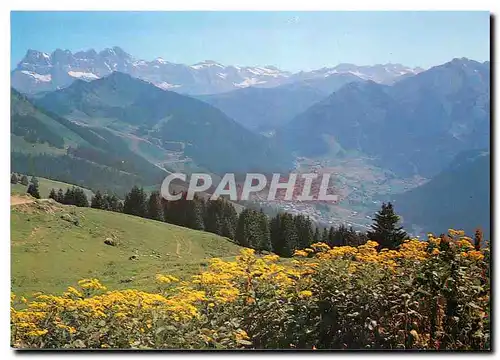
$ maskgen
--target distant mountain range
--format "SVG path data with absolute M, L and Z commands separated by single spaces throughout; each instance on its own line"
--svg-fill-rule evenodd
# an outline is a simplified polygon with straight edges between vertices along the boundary
M 391 170 L 401 176 L 421 175 L 429 178 L 442 170 L 460 151 L 477 148 L 489 148 L 490 130 L 490 62 L 481 63 L 466 59 L 455 60 L 401 80 L 392 85 L 379 84 L 372 81 L 351 82 L 297 116 L 277 131 L 276 139 L 285 147 L 299 155 L 310 157 L 326 156 L 333 147 L 346 150 L 355 150 L 371 157 L 377 165 Z
M 398 196 L 387 190 L 387 199 L 375 196 L 379 200 L 395 200 L 397 212 L 403 215 L 405 226 L 439 232 L 444 227 L 464 228 L 470 233 L 476 225 L 488 232 L 489 207 L 490 91 L 490 62 L 482 63 L 462 58 L 425 70 L 407 68 L 401 65 L 358 66 L 347 64 L 308 72 L 290 73 L 271 67 L 247 67 L 225 66 L 209 61 L 190 66 L 175 64 L 159 59 L 149 62 L 135 59 L 117 47 L 98 53 L 92 50 L 75 53 L 59 50 L 49 54 L 31 50 L 11 74 L 11 159 L 13 171 L 47 177 L 96 189 L 124 192 L 136 184 L 144 186 L 159 185 L 168 171 L 225 173 L 270 172 L 287 172 L 296 166 L 312 163 L 327 168 L 330 159 L 361 160 L 367 166 L 358 168 L 370 180 L 370 169 L 374 166 L 404 183 L 413 177 L 431 179 L 423 185 Z M 373 177 L 374 181 L 383 182 L 388 179 Z
M 465 230 L 469 236 L 473 235 L 476 227 L 481 227 L 485 234 L 485 239 L 490 239 L 490 204 L 491 200 L 490 185 L 490 152 L 486 150 L 471 150 L 459 153 L 449 166 L 428 182 L 421 186 L 400 195 L 394 195 L 397 212 L 403 216 L 403 225 L 407 226 L 416 225 L 426 232 L 433 232 L 437 234 L 444 233 L 450 228 Z
M 411 68 L 398 64 L 391 64 L 368 66 L 358 66 L 351 64 L 343 64 L 330 68 L 324 68 L 312 71 L 293 73 L 281 70 L 273 66 L 247 66 L 225 65 L 208 60 L 191 65 L 176 64 L 160 58 L 150 61 L 136 59 L 119 47 L 115 46 L 98 52 L 92 49 L 73 53 L 68 50 L 57 49 L 50 54 L 35 50 L 28 50 L 25 56 L 11 73 L 11 86 L 23 93 L 29 94 L 60 89 L 70 86 L 76 79 L 88 81 L 106 77 L 115 70 L 152 83 L 158 87 L 186 94 L 215 94 L 248 87 L 273 87 L 299 81 L 307 81 L 323 83 L 325 78 L 334 78 L 340 75 L 350 75 L 353 79 L 370 80 L 387 84 L 392 83 L 402 76 L 413 75 L 424 70 L 420 68 Z

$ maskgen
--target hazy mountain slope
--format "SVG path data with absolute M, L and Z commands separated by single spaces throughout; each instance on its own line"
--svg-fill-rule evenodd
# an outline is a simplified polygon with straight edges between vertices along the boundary
M 256 131 L 262 131 L 271 130 L 283 125 L 296 115 L 304 111 L 315 103 L 326 97 L 328 93 L 318 90 L 314 87 L 303 84 L 294 84 L 290 85 L 284 85 L 273 88 L 260 88 L 252 87 L 219 94 L 200 96 L 198 98 L 216 107 L 247 128 Z
M 27 98 L 12 89 L 11 94 L 11 166 L 13 171 L 41 176 L 77 184 L 95 189 L 106 189 L 117 191 L 127 190 L 135 184 L 147 185 L 160 183 L 165 176 L 165 172 L 131 151 L 123 140 L 106 129 L 78 125 L 38 106 L 33 105 Z
M 468 234 L 473 234 L 476 227 L 481 227 L 488 237 L 490 232 L 490 151 L 473 150 L 460 153 L 448 167 L 428 182 L 421 186 L 399 195 L 394 196 L 397 210 L 403 217 L 405 226 L 415 225 L 426 230 L 438 233 L 447 232 L 447 228 L 463 229 Z
M 385 167 L 403 176 L 418 174 L 428 177 L 436 174 L 448 164 L 458 152 L 469 149 L 489 147 L 490 105 L 489 63 L 480 63 L 465 59 L 456 59 L 450 62 L 404 79 L 391 86 L 378 84 L 372 81 L 351 83 L 343 87 L 326 99 L 314 105 L 303 113 L 299 115 L 277 132 L 277 140 L 292 151 L 308 156 L 318 156 L 326 154 L 334 142 L 346 150 L 356 150 L 371 156 L 379 166 Z
M 67 127 L 59 118 L 55 118 L 41 109 L 36 107 L 23 95 L 11 88 L 11 107 L 10 111 L 11 117 L 11 131 L 13 135 L 24 139 L 27 143 L 36 144 L 46 144 L 55 148 L 63 149 L 65 145 L 73 144 L 73 145 L 87 143 L 84 139 Z
M 291 157 L 273 148 L 269 141 L 264 137 L 253 133 L 240 125 L 216 108 L 199 100 L 169 91 L 165 91 L 143 81 L 122 73 L 116 72 L 107 77 L 90 82 L 77 81 L 67 88 L 50 93 L 36 100 L 37 104 L 76 121 L 103 128 L 108 127 L 126 134 L 147 140 L 166 149 L 183 153 L 197 164 L 216 172 L 273 171 L 288 168 L 291 164 Z

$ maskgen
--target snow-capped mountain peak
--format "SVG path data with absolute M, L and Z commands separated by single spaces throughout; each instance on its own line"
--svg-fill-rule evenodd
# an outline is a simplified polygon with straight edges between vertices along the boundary
M 369 66 L 362 66 L 346 63 L 311 71 L 294 73 L 283 71 L 273 65 L 257 66 L 227 66 L 213 60 L 206 60 L 190 65 L 176 64 L 159 57 L 151 61 L 135 58 L 120 47 L 116 46 L 98 51 L 93 49 L 81 50 L 73 53 L 69 50 L 57 49 L 50 54 L 30 49 L 11 74 L 12 86 L 21 92 L 30 93 L 54 90 L 68 86 L 77 79 L 89 81 L 104 77 L 116 71 L 125 73 L 152 83 L 161 88 L 189 94 L 213 94 L 251 86 L 270 87 L 303 80 L 326 78 L 333 76 L 350 76 L 382 83 L 393 83 L 399 76 L 420 73 L 423 69 L 406 67 L 400 64 L 389 64 Z

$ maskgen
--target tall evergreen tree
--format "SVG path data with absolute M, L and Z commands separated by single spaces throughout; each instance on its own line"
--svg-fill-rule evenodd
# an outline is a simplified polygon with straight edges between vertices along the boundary
M 196 196 L 191 201 L 185 200 L 186 203 L 184 205 L 186 209 L 186 222 L 184 226 L 196 230 L 205 230 L 204 219 L 204 201 Z M 233 238 L 234 234 L 224 233 L 224 228 L 222 231 L 223 235 L 228 237 Z
M 235 239 L 236 243 L 242 246 L 247 247 L 251 247 L 251 242 L 249 232 L 251 209 L 245 208 L 239 215 L 236 229 L 235 234 Z
M 313 239 L 313 243 L 317 243 L 321 241 L 320 231 L 318 226 L 316 226 L 315 229 Z
M 56 201 L 60 203 L 64 203 L 64 194 L 62 189 L 60 188 L 57 193 Z
M 146 215 L 147 204 L 146 203 L 146 195 L 143 189 L 136 186 L 134 186 L 131 190 L 126 196 L 123 206 L 123 212 L 127 214 L 143 217 L 147 216 Z
M 235 235 L 235 239 L 237 243 L 243 246 L 250 247 L 259 251 L 271 251 L 271 244 L 269 226 L 267 216 L 261 211 L 245 208 L 239 215 Z
M 100 191 L 98 189 L 93 197 L 92 196 L 91 202 L 91 206 L 92 208 L 101 209 L 106 209 L 107 211 L 103 197 Z
M 20 181 L 22 185 L 26 186 L 29 185 L 29 181 L 27 176 L 25 175 L 22 176 Z
M 223 230 L 224 206 L 224 200 L 220 198 L 216 200 L 209 200 L 206 202 L 205 211 L 204 221 L 205 225 L 205 230 L 222 236 Z
M 112 195 L 106 194 L 104 198 L 105 200 L 105 204 L 108 210 L 116 212 L 120 212 L 120 205 L 121 203 L 117 196 L 114 194 Z
M 262 209 L 261 209 L 258 214 L 259 227 L 260 233 L 260 237 L 258 246 L 258 250 L 262 251 L 266 251 L 270 252 L 272 249 L 270 234 L 270 231 L 269 220 L 267 216 L 263 211 Z
M 271 219 L 270 227 L 271 235 L 272 250 L 277 254 L 284 257 L 291 257 L 298 246 L 298 236 L 293 215 L 286 213 L 280 213 Z
M 124 202 L 119 200 L 117 204 L 117 210 L 115 211 L 122 213 L 123 213 L 124 207 Z
M 38 182 L 34 183 L 30 183 L 28 187 L 27 192 L 29 194 L 37 199 L 40 199 L 39 189 L 38 184 Z
M 332 225 L 329 229 L 328 238 L 328 242 L 326 243 L 330 246 L 335 246 L 334 243 L 335 234 L 335 230 L 333 226 Z
M 49 199 L 53 199 L 53 200 L 57 201 L 57 195 L 54 188 L 52 188 L 49 194 Z
M 38 186 L 39 184 L 39 182 L 37 178 L 33 175 L 30 180 L 30 183 L 35 184 Z
M 328 228 L 324 227 L 322 231 L 321 242 L 326 243 L 328 243 L 329 233 L 329 232 Z
M 153 191 L 150 195 L 148 202 L 147 213 L 147 217 L 154 220 L 163 221 L 163 212 L 160 193 L 157 191 Z
M 313 239 L 314 235 L 312 225 L 310 218 L 300 214 L 295 216 L 294 220 L 298 238 L 298 242 L 297 246 L 300 250 L 308 247 L 313 243 Z
M 16 174 L 14 173 L 12 173 L 11 178 L 11 184 L 17 184 L 18 182 L 18 178 Z
M 73 194 L 73 204 L 79 207 L 88 207 L 89 205 L 88 199 L 83 189 L 74 187 L 72 188 Z
M 233 205 L 224 199 L 221 198 L 216 201 L 222 201 L 222 235 L 231 239 L 234 239 L 238 221 L 238 216 L 236 211 Z
M 64 198 L 62 203 L 68 205 L 74 205 L 74 192 L 73 188 L 67 188 L 65 194 L 64 193 Z
M 377 212 L 373 220 L 374 222 L 371 226 L 372 231 L 368 231 L 367 235 L 370 240 L 376 241 L 379 245 L 379 249 L 387 248 L 390 249 L 395 249 L 402 244 L 402 243 L 408 236 L 401 226 L 398 226 L 399 217 L 395 212 L 392 204 L 390 203 L 383 203 L 380 211 Z

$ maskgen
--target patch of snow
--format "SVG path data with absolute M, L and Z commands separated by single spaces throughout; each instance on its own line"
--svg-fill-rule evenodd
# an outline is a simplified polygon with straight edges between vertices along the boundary
M 247 68 L 246 70 L 251 73 L 255 75 L 262 75 L 262 72 L 252 68 Z
M 190 67 L 196 70 L 198 70 L 204 68 L 213 67 L 213 66 L 217 67 L 224 68 L 224 66 L 220 64 L 213 61 L 206 61 L 204 62 L 198 63 L 194 65 L 191 65 Z
M 325 77 L 327 77 L 331 75 L 337 74 L 340 72 L 338 71 L 334 69 L 334 70 L 327 71 L 324 76 Z
M 68 74 L 69 75 L 72 77 L 82 79 L 94 80 L 99 78 L 98 76 L 92 73 L 86 72 L 73 71 L 69 71 Z
M 239 83 L 233 83 L 234 86 L 242 88 L 251 86 L 252 85 L 263 84 L 267 82 L 265 81 L 259 81 L 258 79 L 254 78 L 246 78 L 245 80 Z
M 161 64 L 167 64 L 168 62 L 162 58 L 160 57 L 157 58 L 153 61 Z
M 33 72 L 23 70 L 21 73 L 28 75 L 32 77 L 38 81 L 46 82 L 50 82 L 51 80 L 51 74 L 43 75 Z
M 217 76 L 223 79 L 225 79 L 227 76 L 227 74 L 221 73 L 217 73 Z
M 166 82 L 163 82 L 154 84 L 156 86 L 162 89 L 167 90 L 169 89 L 181 87 L 181 85 L 169 84 L 171 83 Z

